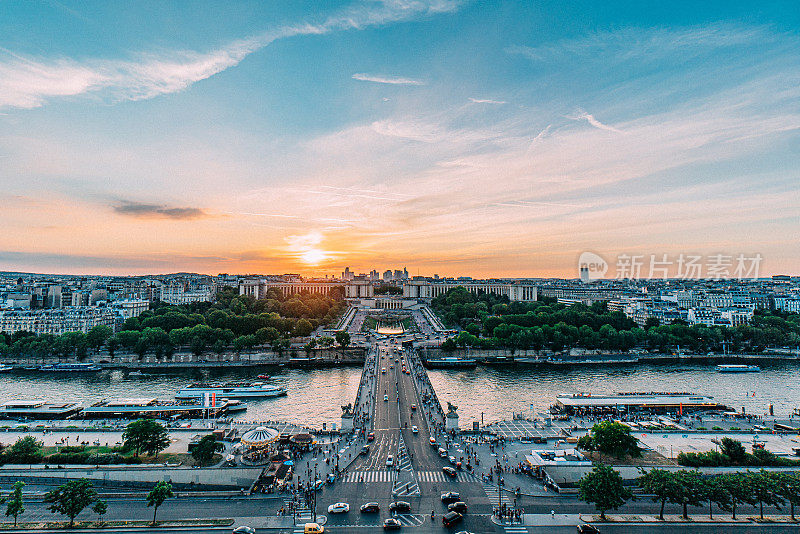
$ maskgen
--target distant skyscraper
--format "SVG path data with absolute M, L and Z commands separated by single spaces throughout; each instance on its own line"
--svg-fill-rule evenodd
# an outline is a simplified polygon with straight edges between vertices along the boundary
M 590 281 L 589 272 L 588 266 L 585 266 L 585 265 L 580 267 L 580 279 L 583 283 L 587 283 Z
M 385 270 L 383 274 L 383 281 L 385 282 L 389 282 L 393 280 L 392 270 Z
M 353 280 L 354 276 L 354 274 L 347 266 L 342 274 L 342 279 L 345 280 Z

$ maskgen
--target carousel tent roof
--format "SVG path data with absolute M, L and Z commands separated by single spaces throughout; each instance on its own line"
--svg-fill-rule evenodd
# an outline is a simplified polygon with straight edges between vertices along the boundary
M 258 446 L 267 444 L 277 439 L 279 435 L 278 431 L 271 428 L 263 427 L 258 427 L 247 432 L 242 436 L 241 441 L 244 444 L 250 446 Z
M 305 433 L 299 433 L 292 436 L 289 440 L 299 445 L 311 444 L 315 438 L 311 434 Z

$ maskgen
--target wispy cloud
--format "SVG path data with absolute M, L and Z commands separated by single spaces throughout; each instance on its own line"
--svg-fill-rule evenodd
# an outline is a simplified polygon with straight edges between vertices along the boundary
M 504 101 L 489 99 L 481 99 L 471 98 L 470 96 L 469 100 L 473 103 L 482 104 L 490 104 L 497 105 L 508 104 L 506 103 L 508 102 Z
M 0 50 L 0 108 L 36 108 L 54 98 L 92 94 L 116 100 L 140 100 L 183 90 L 195 83 L 239 64 L 245 57 L 267 46 L 275 40 L 304 35 L 318 35 L 403 21 L 419 16 L 454 11 L 460 3 L 455 0 L 385 0 L 367 5 L 350 7 L 318 24 L 304 23 L 278 28 L 246 39 L 238 40 L 211 52 L 179 51 L 133 54 L 130 59 L 86 59 L 33 57 Z M 365 80 L 386 83 L 421 85 L 420 81 L 401 78 L 370 77 L 364 74 Z
M 403 85 L 420 86 L 426 84 L 420 80 L 402 77 L 396 77 L 377 75 L 372 75 L 364 73 L 357 73 L 352 75 L 352 78 L 356 80 L 371 82 L 376 83 L 394 85 Z
M 595 60 L 598 56 L 620 60 L 655 61 L 668 57 L 675 57 L 683 60 L 709 51 L 746 45 L 761 44 L 774 41 L 776 36 L 764 27 L 745 26 L 729 23 L 718 23 L 708 25 L 679 28 L 630 28 L 592 33 L 578 38 L 562 40 L 537 46 L 512 45 L 505 49 L 506 53 L 523 56 L 534 61 L 558 61 L 570 58 L 580 58 L 589 56 Z
M 574 114 L 567 116 L 567 118 L 578 121 L 582 120 L 586 120 L 589 124 L 598 129 L 610 131 L 618 133 L 623 133 L 622 131 L 609 125 L 603 123 L 598 120 L 591 114 L 582 109 L 578 108 Z
M 199 208 L 189 207 L 173 207 L 162 205 L 131 202 L 124 202 L 112 208 L 116 213 L 127 216 L 139 218 L 162 219 L 189 220 L 210 217 L 205 211 Z

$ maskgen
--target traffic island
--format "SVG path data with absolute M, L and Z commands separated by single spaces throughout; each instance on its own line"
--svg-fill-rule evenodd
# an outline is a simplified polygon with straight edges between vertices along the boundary
M 135 520 L 121 521 L 117 520 L 107 521 L 75 521 L 71 528 L 68 521 L 19 522 L 16 527 L 11 523 L 5 522 L 0 524 L 0 530 L 14 531 L 19 530 L 49 530 L 104 529 L 110 529 L 123 527 L 128 528 L 151 528 L 155 527 L 172 528 L 189 527 L 193 528 L 216 527 L 224 527 L 233 525 L 235 519 L 227 518 L 221 519 L 194 519 L 157 521 L 154 526 L 150 520 Z

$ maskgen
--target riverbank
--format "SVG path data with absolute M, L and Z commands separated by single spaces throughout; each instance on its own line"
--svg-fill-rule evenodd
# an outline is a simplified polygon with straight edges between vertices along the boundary
M 306 349 L 289 349 L 282 351 L 251 351 L 195 354 L 188 351 L 179 351 L 169 355 L 158 356 L 151 354 L 141 356 L 131 353 L 116 353 L 112 355 L 105 351 L 100 351 L 86 357 L 83 361 L 92 361 L 104 369 L 129 369 L 133 370 L 166 369 L 226 368 L 231 367 L 247 368 L 265 366 L 305 366 L 328 367 L 343 365 L 362 365 L 368 349 L 361 347 L 346 348 Z M 18 370 L 24 370 L 50 364 L 79 362 L 76 358 L 61 358 L 54 356 L 25 356 L 5 359 L 1 362 Z
M 636 363 L 641 362 L 646 363 L 692 361 L 703 362 L 739 362 L 772 360 L 777 361 L 800 361 L 800 352 L 784 352 L 725 354 L 717 353 L 711 354 L 630 352 L 600 351 L 562 352 L 527 350 L 493 349 L 459 349 L 447 351 L 436 347 L 421 349 L 420 353 L 423 361 L 447 357 L 476 360 L 480 364 L 494 365 L 501 364 L 523 364 L 527 365 L 546 364 L 554 365 Z

